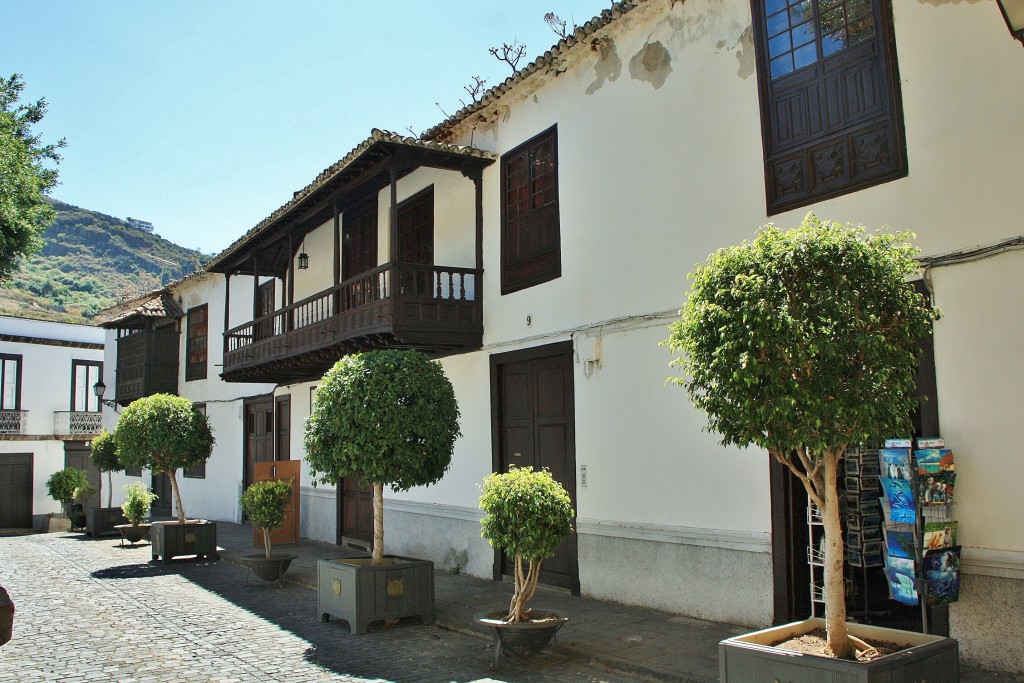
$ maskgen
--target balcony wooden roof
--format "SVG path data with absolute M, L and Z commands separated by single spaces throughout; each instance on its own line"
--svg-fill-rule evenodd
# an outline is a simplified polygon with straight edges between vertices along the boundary
M 292 256 L 292 251 L 306 234 L 333 216 L 333 204 L 337 203 L 340 209 L 387 186 L 394 170 L 399 178 L 420 167 L 440 168 L 471 174 L 494 162 L 496 154 L 466 146 L 456 146 L 412 138 L 374 128 L 369 137 L 336 163 L 319 174 L 314 181 L 294 194 L 293 198 L 261 222 L 208 263 L 205 270 L 212 272 L 284 276 Z

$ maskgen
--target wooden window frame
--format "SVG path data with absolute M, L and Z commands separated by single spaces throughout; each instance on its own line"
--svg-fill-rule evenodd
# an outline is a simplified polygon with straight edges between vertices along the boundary
M 207 371 L 209 348 L 209 317 L 208 304 L 203 304 L 187 310 L 186 319 L 186 348 L 185 381 L 192 381 L 207 378 Z M 202 325 L 204 329 L 202 335 L 198 331 L 200 323 L 195 320 L 201 312 L 203 316 Z M 202 354 L 201 360 L 193 360 L 193 355 Z
M 501 291 L 503 295 L 512 293 L 556 279 L 561 276 L 557 125 L 553 126 L 501 156 Z M 522 161 L 525 156 L 528 176 L 526 185 L 529 196 L 529 207 L 519 217 L 525 219 L 528 233 L 532 236 L 539 230 L 549 230 L 547 238 L 550 244 L 537 248 L 531 245 L 525 249 L 526 254 L 514 255 L 512 244 L 523 236 L 512 234 L 515 227 L 510 219 L 512 210 L 510 195 L 524 186 L 510 187 L 510 181 L 515 171 L 513 164 Z M 531 154 L 546 144 L 551 144 L 553 170 L 544 176 L 550 176 L 550 186 L 542 188 L 547 193 L 552 194 L 552 198 L 539 207 L 533 205 L 537 189 L 532 171 Z
M 818 48 L 815 61 L 772 79 L 770 71 L 769 31 L 765 0 L 751 0 L 762 131 L 767 215 L 774 215 L 908 176 L 906 143 L 892 13 L 892 0 L 869 0 L 875 34 L 868 40 L 825 54 L 818 9 L 822 0 L 813 0 L 813 27 Z M 870 101 L 875 112 L 859 111 L 858 107 Z M 871 89 L 870 97 L 858 92 L 854 84 Z M 840 101 L 829 100 L 837 91 L 844 95 Z M 782 140 L 781 131 L 794 135 L 790 141 Z
M 0 353 L 0 409 L 5 410 L 21 410 L 22 401 L 23 355 L 19 354 L 12 354 Z M 6 364 L 5 361 L 14 361 L 17 365 L 15 372 L 15 387 L 14 406 L 8 406 L 3 404 L 3 387 L 5 383 Z
M 202 479 L 206 478 L 206 460 L 194 467 L 188 468 L 183 468 L 182 473 L 184 478 Z M 193 408 L 205 416 L 207 415 L 206 404 L 197 402 L 193 404 Z
M 77 367 L 93 367 L 97 368 L 97 377 L 102 379 L 103 373 L 103 361 L 97 361 L 72 359 L 71 377 L 70 390 L 71 388 L 70 405 L 70 410 L 75 412 L 76 408 L 75 401 L 77 388 Z M 99 398 L 95 396 L 92 390 L 92 385 L 88 385 L 88 369 L 86 372 L 87 384 L 85 391 L 85 412 L 99 412 L 102 407 Z

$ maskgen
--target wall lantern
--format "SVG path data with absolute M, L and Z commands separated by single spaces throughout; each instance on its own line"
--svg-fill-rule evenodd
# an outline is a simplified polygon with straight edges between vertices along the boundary
M 114 400 L 105 400 L 103 397 L 107 388 L 104 382 L 100 379 L 92 387 L 94 394 L 100 403 L 116 410 L 118 406 Z
M 297 258 L 298 262 L 298 269 L 308 269 L 309 265 L 309 257 L 304 248 L 304 240 L 303 238 L 302 246 L 301 250 Z
M 1008 27 L 1012 35 L 1024 45 L 1024 0 L 997 0 L 1001 11 Z

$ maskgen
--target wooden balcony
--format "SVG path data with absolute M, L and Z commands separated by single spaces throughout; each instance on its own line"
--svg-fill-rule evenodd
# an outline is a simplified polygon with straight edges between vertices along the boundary
M 482 340 L 482 305 L 479 297 L 481 270 L 446 266 L 388 263 L 310 297 L 226 332 L 222 379 L 231 382 L 269 382 L 284 384 L 319 379 L 341 356 L 360 351 L 384 348 L 413 348 L 435 355 L 480 347 Z
M 150 330 L 138 330 L 117 339 L 116 400 L 120 405 L 126 405 L 137 399 L 157 393 L 177 393 L 178 371 L 179 333 L 175 328 Z

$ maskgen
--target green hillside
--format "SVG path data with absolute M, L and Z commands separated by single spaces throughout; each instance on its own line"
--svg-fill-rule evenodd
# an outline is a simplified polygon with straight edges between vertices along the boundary
M 0 287 L 0 314 L 61 322 L 90 323 L 99 311 L 119 301 L 159 287 L 195 271 L 198 264 L 211 258 L 196 251 L 180 247 L 159 237 L 130 226 L 121 219 L 56 201 L 50 200 L 57 212 L 56 221 L 45 231 L 43 248 L 31 258 L 23 261 L 21 270 Z

